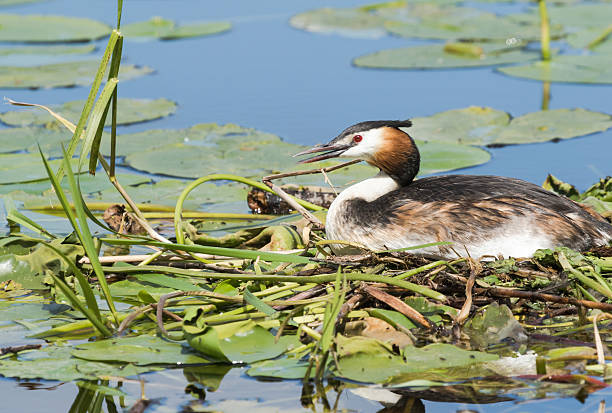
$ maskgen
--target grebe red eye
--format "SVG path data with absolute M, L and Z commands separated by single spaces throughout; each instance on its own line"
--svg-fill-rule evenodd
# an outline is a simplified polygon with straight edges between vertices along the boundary
M 353 138 L 354 142 L 357 142 L 358 143 L 362 141 L 363 137 L 360 135 L 355 135 Z

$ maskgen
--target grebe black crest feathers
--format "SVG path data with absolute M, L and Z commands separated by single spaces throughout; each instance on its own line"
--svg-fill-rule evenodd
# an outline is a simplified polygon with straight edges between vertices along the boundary
M 438 176 L 414 180 L 419 170 L 420 154 L 413 140 L 403 129 L 412 126 L 409 120 L 360 122 L 347 128 L 327 144 L 304 151 L 296 155 L 323 153 L 301 161 L 305 163 L 336 157 L 348 157 L 362 159 L 380 169 L 379 174 L 343 190 L 329 208 L 325 229 L 329 239 L 355 242 L 375 250 L 402 248 L 439 241 L 450 241 L 456 244 L 453 249 L 443 246 L 431 247 L 421 251 L 451 258 L 465 251 L 473 257 L 486 255 L 523 257 L 531 256 L 536 249 L 563 246 L 581 250 L 605 244 L 612 239 L 612 226 L 600 216 L 585 209 L 570 199 L 557 195 L 538 186 L 521 180 L 496 176 L 452 175 Z M 333 245 L 336 253 L 354 253 L 353 249 L 340 245 Z

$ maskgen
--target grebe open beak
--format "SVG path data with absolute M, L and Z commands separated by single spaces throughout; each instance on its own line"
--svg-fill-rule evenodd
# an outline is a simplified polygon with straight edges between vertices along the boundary
M 308 158 L 299 161 L 299 163 L 310 163 L 318 161 L 336 157 L 340 155 L 347 150 L 350 146 L 346 145 L 328 144 L 323 145 L 318 145 L 312 148 L 298 153 L 292 156 L 295 157 L 309 154 L 322 152 L 326 152 L 326 153 Z

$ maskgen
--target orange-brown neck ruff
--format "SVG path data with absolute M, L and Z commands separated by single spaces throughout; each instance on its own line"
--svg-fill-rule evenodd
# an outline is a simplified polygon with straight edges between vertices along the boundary
M 414 142 L 410 136 L 404 132 L 394 127 L 383 127 L 383 143 L 367 162 L 379 168 L 396 181 L 401 186 L 408 185 L 415 178 L 418 173 L 420 164 L 420 154 Z

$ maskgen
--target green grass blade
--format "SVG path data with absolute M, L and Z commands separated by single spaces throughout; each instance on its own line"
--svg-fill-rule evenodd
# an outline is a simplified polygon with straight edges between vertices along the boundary
M 122 14 L 122 10 L 123 0 L 118 0 L 118 4 L 117 19 L 117 30 L 120 30 L 121 20 Z
M 41 241 L 40 245 L 50 249 L 55 252 L 58 256 L 64 260 L 72 271 L 80 285 L 84 295 L 87 307 L 99 321 L 103 324 L 102 317 L 92 288 L 87 279 L 80 270 L 70 258 L 66 256 L 63 252 L 52 245 L 42 242 Z
M 67 151 L 71 159 L 80 140 L 86 123 L 89 116 L 102 81 L 109 61 L 119 36 L 119 33 L 115 30 L 113 30 L 109 38 L 108 44 L 101 61 L 92 86 L 72 138 L 69 144 Z M 61 164 L 56 174 L 58 181 L 61 181 L 64 175 L 64 168 Z
M 208 254 L 229 257 L 245 259 L 255 259 L 259 258 L 264 261 L 275 262 L 302 263 L 306 263 L 310 262 L 310 258 L 294 254 L 285 254 L 252 250 L 247 250 L 221 247 L 217 247 L 197 245 L 190 245 L 174 243 L 166 243 L 155 241 L 123 239 L 101 238 L 101 241 L 114 245 L 149 245 L 173 251 L 183 251 L 187 252 Z
M 81 242 L 89 258 L 94 271 L 97 277 L 105 299 L 116 322 L 119 324 L 118 317 L 108 285 L 105 278 L 103 270 L 98 258 L 98 252 L 94 244 L 93 238 L 89 229 L 86 215 L 82 201 L 82 196 L 77 184 L 69 162 L 68 154 L 64 151 L 64 165 L 66 169 L 66 175 L 70 185 L 72 196 L 74 200 L 74 204 L 76 215 L 80 223 L 81 235 Z
M 79 239 L 83 238 L 82 237 L 74 212 L 69 202 L 66 197 L 64 192 L 60 185 L 60 181 L 54 174 L 47 160 L 42 152 L 41 148 L 39 147 L 39 152 L 53 188 L 64 211 Z
M 111 78 L 104 87 L 93 109 L 86 131 L 85 139 L 81 149 L 79 164 L 81 166 L 88 154 L 90 155 L 89 170 L 90 174 L 95 174 L 95 170 L 97 166 L 100 143 L 103 130 L 111 99 L 119 81 L 115 78 Z
M 270 317 L 274 317 L 278 315 L 277 311 L 257 297 L 247 289 L 245 289 L 243 295 L 245 301 L 259 311 L 265 314 Z
M 329 350 L 334 336 L 336 321 L 346 294 L 346 279 L 339 268 L 337 273 L 335 282 L 334 283 L 334 292 L 333 297 L 326 307 L 323 328 L 321 336 L 320 345 L 321 350 L 325 353 Z
M 105 336 L 110 336 L 111 332 L 107 329 L 105 325 L 101 323 L 100 319 L 97 318 L 93 312 L 84 305 L 74 293 L 60 278 L 53 274 L 51 275 L 54 280 L 55 284 L 70 301 L 73 307 L 74 307 L 86 316 L 89 321 L 98 329 L 101 334 Z
M 50 233 L 45 229 L 37 223 L 18 211 L 14 204 L 13 199 L 8 195 L 4 195 L 4 202 L 6 213 L 6 218 L 11 221 L 24 227 L 28 228 L 34 232 L 49 238 L 52 239 L 58 238 L 56 236 Z

